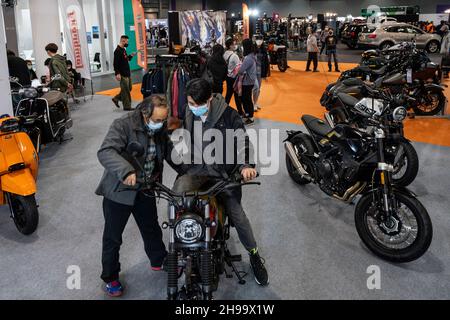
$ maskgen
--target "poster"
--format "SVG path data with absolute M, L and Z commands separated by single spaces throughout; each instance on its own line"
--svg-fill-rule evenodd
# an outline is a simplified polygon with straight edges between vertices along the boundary
M 88 48 L 87 34 L 85 26 L 85 22 L 84 13 L 80 5 L 79 0 L 59 0 L 59 6 L 61 11 L 61 15 L 63 19 L 64 37 L 66 40 L 66 47 L 67 59 L 72 61 L 74 67 L 81 75 L 85 79 L 91 79 L 90 68 L 90 64 Z
M 100 37 L 99 27 L 97 26 L 92 26 L 92 30 L 93 38 L 95 39 L 99 39 Z
M 87 38 L 87 42 L 88 44 L 92 44 L 92 34 L 91 32 L 87 32 L 86 34 Z
M 147 69 L 147 50 L 146 29 L 146 25 L 145 18 L 144 9 L 141 3 L 141 0 L 134 0 L 132 1 L 134 20 L 134 26 L 136 38 L 137 56 L 137 64 L 144 69 Z
M 247 4 L 243 3 L 242 5 L 243 17 L 243 39 L 248 39 L 250 36 L 250 24 L 249 17 L 250 13 Z
M 226 13 L 223 11 L 211 12 L 213 11 L 184 11 L 179 13 L 181 29 L 181 44 L 184 45 L 189 41 L 195 40 L 200 43 L 203 47 L 207 45 L 215 42 L 224 46 L 226 39 Z

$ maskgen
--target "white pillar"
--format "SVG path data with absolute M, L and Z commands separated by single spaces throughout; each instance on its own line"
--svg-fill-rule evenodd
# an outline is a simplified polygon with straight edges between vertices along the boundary
M 7 60 L 6 49 L 6 37 L 4 21 L 3 14 L 3 8 L 0 8 L 0 96 L 2 97 L 0 105 L 0 115 L 7 114 L 12 115 L 13 112 L 11 96 L 11 90 L 9 80 L 9 73 Z
M 103 9 L 102 0 L 96 0 L 97 14 L 99 26 L 100 38 L 99 37 L 101 51 L 100 49 L 100 57 L 102 69 L 102 72 L 108 71 L 106 64 L 106 57 L 105 36 L 105 29 L 104 22 Z
M 35 1 L 33 0 L 29 2 L 32 30 L 34 54 L 36 61 L 36 70 L 38 77 L 46 74 L 44 63 L 48 56 L 45 50 L 45 46 L 49 43 L 56 43 L 61 50 L 62 47 L 59 14 L 58 0 L 43 0 Z M 61 51 L 59 54 L 63 54 Z

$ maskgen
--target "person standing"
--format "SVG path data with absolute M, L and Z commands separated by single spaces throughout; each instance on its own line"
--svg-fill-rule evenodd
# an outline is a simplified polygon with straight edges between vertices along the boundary
M 325 25 L 324 30 L 322 30 L 320 34 L 320 38 L 321 46 L 320 54 L 321 56 L 326 47 L 326 43 L 325 39 L 326 39 L 329 33 L 329 27 Z
M 328 71 L 330 72 L 332 71 L 332 67 L 331 60 L 333 56 L 333 58 L 335 66 L 335 70 L 336 72 L 340 72 L 336 53 L 337 47 L 337 38 L 334 34 L 334 33 L 333 29 L 329 29 L 329 33 L 327 37 L 325 39 L 326 53 L 328 57 Z
M 255 83 L 255 86 L 253 90 L 253 100 L 255 111 L 261 109 L 258 103 L 261 90 L 262 83 L 262 79 L 267 78 L 269 70 L 269 62 L 268 53 L 263 41 L 262 37 L 256 40 L 256 44 L 257 80 Z
M 23 86 L 27 86 L 31 85 L 31 83 L 30 74 L 28 69 L 27 64 L 22 58 L 16 56 L 14 52 L 10 50 L 7 50 L 7 60 L 9 72 L 9 76 L 12 77 L 18 78 L 18 82 Z
M 227 90 L 225 98 L 227 104 L 230 104 L 231 99 L 234 95 L 235 102 L 239 115 L 243 116 L 244 114 L 240 97 L 234 93 L 234 84 L 236 80 L 237 70 L 242 62 L 236 52 L 237 47 L 235 41 L 231 38 L 227 40 L 225 44 L 227 49 L 223 56 L 227 64 L 228 69 L 228 73 L 226 78 Z
M 109 296 L 117 297 L 122 295 L 124 289 L 119 280 L 120 265 L 119 258 L 119 253 L 122 242 L 122 234 L 132 213 L 142 236 L 146 253 L 153 271 L 162 271 L 167 252 L 162 239 L 162 232 L 158 222 L 157 208 L 155 197 L 144 193 L 135 188 L 137 181 L 145 177 L 158 181 L 162 181 L 163 168 L 165 159 L 179 174 L 184 174 L 183 165 L 177 166 L 173 164 L 172 159 L 173 145 L 168 135 L 166 122 L 169 114 L 169 110 L 165 97 L 157 95 L 152 95 L 144 100 L 134 111 L 114 121 L 109 130 L 97 154 L 99 161 L 105 170 L 99 185 L 95 193 L 103 198 L 103 212 L 105 221 L 102 244 L 102 271 L 101 278 L 106 284 L 106 292 Z M 132 142 L 139 142 L 144 148 L 145 154 L 136 161 L 127 152 L 127 146 Z
M 306 71 L 311 71 L 310 67 L 312 61 L 314 65 L 314 69 L 313 72 L 318 72 L 318 55 L 319 49 L 317 43 L 317 39 L 313 32 L 312 31 L 311 27 L 308 27 L 307 31 L 308 35 L 307 42 L 307 46 L 308 58 L 306 67 Z
M 112 99 L 113 102 L 117 108 L 120 108 L 119 101 L 121 101 L 123 105 L 123 110 L 128 111 L 132 110 L 131 107 L 131 95 L 132 85 L 131 72 L 129 63 L 136 54 L 135 52 L 129 55 L 127 53 L 126 49 L 129 44 L 129 36 L 123 35 L 120 40 L 120 42 L 116 49 L 114 53 L 114 67 L 116 80 L 120 82 L 120 93 Z
M 67 91 L 71 91 L 73 88 L 71 81 L 71 77 L 67 70 L 66 59 L 62 56 L 58 54 L 58 47 L 55 43 L 50 43 L 44 48 L 50 58 L 49 64 L 48 66 L 50 74 L 50 79 L 57 75 L 60 75 L 60 79 L 52 81 L 50 86 L 52 89 L 61 91 L 62 93 L 66 93 Z
M 38 79 L 37 75 L 34 69 L 33 70 L 33 65 L 31 60 L 26 60 L 27 65 L 30 75 L 31 82 L 32 81 Z
M 211 57 L 208 62 L 207 67 L 211 73 L 213 80 L 212 87 L 213 93 L 223 94 L 223 83 L 226 79 L 228 71 L 227 64 L 224 58 L 224 50 L 223 45 L 217 44 L 213 46 L 213 52 Z
M 243 49 L 243 53 L 244 57 L 243 62 L 238 72 L 238 75 L 243 76 L 242 85 L 242 94 L 241 99 L 244 109 L 245 113 L 244 118 L 245 118 L 244 123 L 246 125 L 252 125 L 254 122 L 253 118 L 254 112 L 254 106 L 253 102 L 252 93 L 254 87 L 257 80 L 256 59 L 255 51 L 255 47 L 251 39 L 244 39 L 242 43 Z

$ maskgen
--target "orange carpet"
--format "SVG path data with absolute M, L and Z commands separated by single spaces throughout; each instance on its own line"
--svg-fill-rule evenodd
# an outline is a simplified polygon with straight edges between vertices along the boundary
M 276 67 L 272 71 L 272 75 L 267 80 L 263 81 L 261 94 L 259 103 L 262 108 L 255 116 L 258 118 L 291 123 L 300 124 L 300 119 L 302 115 L 307 114 L 322 117 L 325 109 L 321 106 L 319 100 L 326 86 L 338 78 L 339 73 L 331 72 L 327 72 L 328 68 L 327 63 L 319 62 L 319 68 L 320 72 L 316 73 L 309 72 L 305 72 L 306 62 L 302 61 L 289 61 L 290 69 L 284 73 L 279 72 Z M 433 144 L 450 147 L 450 119 L 428 118 L 419 118 L 415 119 L 408 119 L 405 123 L 405 136 L 412 140 L 420 142 Z M 133 85 L 132 97 L 134 101 L 141 101 L 140 84 Z M 103 95 L 114 96 L 119 92 L 119 88 L 97 93 Z M 356 66 L 355 64 L 341 63 L 340 65 L 341 71 L 347 70 Z M 446 88 L 446 96 L 450 98 L 450 88 Z M 450 86 L 450 81 L 444 82 Z M 234 108 L 234 103 L 232 99 L 232 105 Z

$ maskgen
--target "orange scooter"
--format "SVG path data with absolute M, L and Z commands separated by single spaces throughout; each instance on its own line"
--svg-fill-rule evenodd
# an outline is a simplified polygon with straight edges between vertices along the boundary
M 28 135 L 24 132 L 20 132 L 21 122 L 24 119 L 15 118 L 5 115 L 0 118 L 0 205 L 9 205 L 12 218 L 19 232 L 25 235 L 30 235 L 35 231 L 38 225 L 39 218 L 38 207 L 35 198 L 35 194 L 37 190 L 36 184 L 36 180 L 38 172 L 38 155 Z

